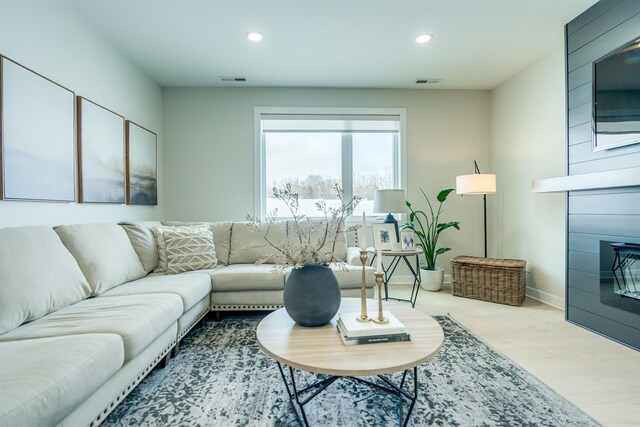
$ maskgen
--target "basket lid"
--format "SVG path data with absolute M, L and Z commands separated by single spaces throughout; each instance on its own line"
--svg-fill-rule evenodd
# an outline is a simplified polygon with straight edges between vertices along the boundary
M 455 256 L 451 261 L 452 264 L 463 264 L 468 265 L 487 266 L 505 268 L 515 268 L 520 269 L 526 267 L 526 261 L 517 259 L 504 259 L 488 258 L 469 256 Z

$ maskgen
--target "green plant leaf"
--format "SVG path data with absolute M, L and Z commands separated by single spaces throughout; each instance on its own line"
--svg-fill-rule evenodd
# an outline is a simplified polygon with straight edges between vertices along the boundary
M 451 192 L 455 190 L 452 188 L 448 188 L 450 189 L 445 189 L 440 191 L 437 196 L 437 200 L 441 203 L 443 203 Z
M 438 224 L 437 229 L 438 233 L 439 233 L 447 229 L 452 227 L 458 230 L 460 230 L 459 226 L 459 222 L 447 222 L 449 223 L 444 223 Z
M 436 252 L 437 255 L 440 255 L 451 250 L 451 248 L 439 248 Z
M 409 200 L 405 200 L 405 203 L 407 207 L 411 208 L 412 205 L 411 204 Z

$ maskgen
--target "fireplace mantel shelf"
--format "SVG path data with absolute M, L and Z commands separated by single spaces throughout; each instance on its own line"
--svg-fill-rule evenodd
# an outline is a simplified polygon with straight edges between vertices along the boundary
M 532 192 L 536 193 L 557 192 L 602 189 L 611 188 L 640 186 L 640 167 L 636 167 L 609 171 L 592 173 L 532 180 Z

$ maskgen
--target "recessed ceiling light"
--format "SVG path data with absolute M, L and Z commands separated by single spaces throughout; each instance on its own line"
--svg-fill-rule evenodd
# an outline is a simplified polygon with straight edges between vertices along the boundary
M 422 34 L 416 38 L 416 42 L 421 44 L 429 42 L 433 37 L 431 34 Z
M 260 41 L 263 39 L 263 35 L 261 33 L 257 32 L 248 32 L 247 34 L 246 32 L 246 37 L 250 40 L 256 42 Z

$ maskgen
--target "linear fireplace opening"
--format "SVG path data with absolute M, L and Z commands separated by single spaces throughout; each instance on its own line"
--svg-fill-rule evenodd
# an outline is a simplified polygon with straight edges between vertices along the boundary
M 633 313 L 640 314 L 640 244 L 627 242 L 613 241 L 600 241 L 600 302 Z

